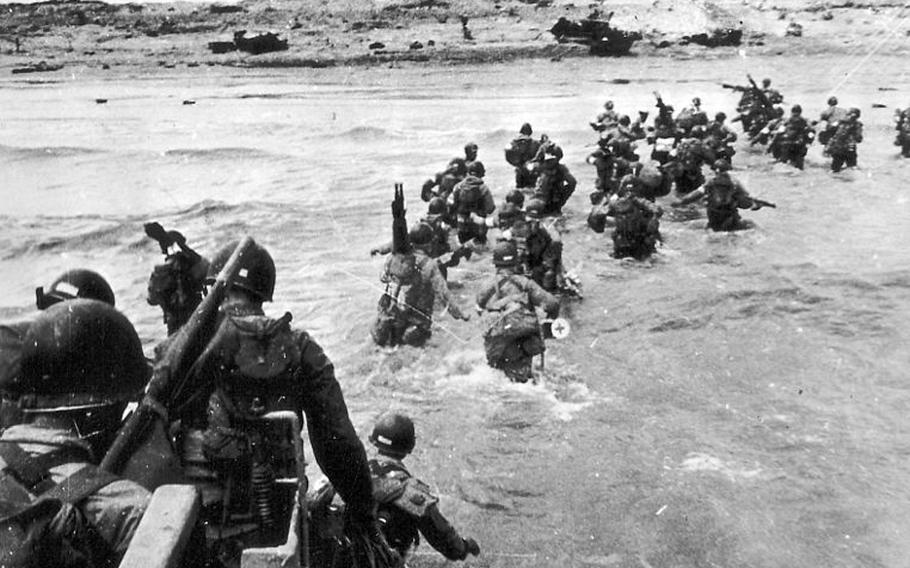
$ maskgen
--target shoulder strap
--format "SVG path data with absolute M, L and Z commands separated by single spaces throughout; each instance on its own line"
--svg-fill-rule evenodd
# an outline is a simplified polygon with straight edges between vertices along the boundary
M 61 504 L 68 504 L 75 505 L 100 489 L 121 478 L 91 465 L 87 465 L 43 493 L 36 501 L 5 511 L 0 523 L 16 520 L 23 522 L 27 522 L 51 510 L 59 509 Z
M 29 491 L 35 494 L 39 494 L 53 486 L 50 476 L 49 469 L 73 461 L 89 461 L 90 457 L 86 450 L 69 446 L 58 448 L 44 454 L 32 455 L 21 448 L 17 443 L 0 439 L 0 456 L 7 465 L 2 470 L 11 475 Z

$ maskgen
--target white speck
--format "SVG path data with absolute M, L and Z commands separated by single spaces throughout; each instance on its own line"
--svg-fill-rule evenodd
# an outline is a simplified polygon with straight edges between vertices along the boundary
M 667 505 L 663 505 L 655 514 L 657 516 L 661 515 L 666 509 L 668 507 Z

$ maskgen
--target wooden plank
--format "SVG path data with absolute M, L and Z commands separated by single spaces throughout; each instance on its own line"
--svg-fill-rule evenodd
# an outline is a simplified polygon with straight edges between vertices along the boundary
M 192 532 L 200 509 L 200 497 L 195 487 L 190 485 L 163 485 L 155 491 L 126 553 L 120 564 L 120 568 L 174 568 L 180 565 L 184 550 Z

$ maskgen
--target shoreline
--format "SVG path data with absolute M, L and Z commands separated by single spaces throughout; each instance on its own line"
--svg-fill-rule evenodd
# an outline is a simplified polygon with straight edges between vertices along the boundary
M 397 65 L 454 65 L 495 63 L 544 58 L 556 61 L 570 58 L 599 57 L 607 66 L 613 57 L 591 56 L 586 45 L 559 42 L 548 29 L 562 16 L 574 21 L 586 18 L 598 5 L 577 6 L 567 2 L 505 0 L 494 5 L 477 1 L 420 0 L 413 2 L 350 0 L 329 6 L 306 0 L 294 3 L 284 0 L 246 0 L 230 6 L 209 3 L 109 4 L 93 1 L 44 2 L 33 4 L 6 4 L 0 24 L 0 72 L 31 65 L 96 67 L 101 69 L 218 66 L 257 68 L 393 67 Z M 902 4 L 883 0 L 861 3 L 806 2 L 779 0 L 772 8 L 757 0 L 685 2 L 681 0 L 630 0 L 610 6 L 612 27 L 643 34 L 626 57 L 652 57 L 725 59 L 748 55 L 791 57 L 864 53 L 877 47 L 885 55 L 910 55 L 908 31 L 900 29 Z M 287 50 L 254 55 L 242 52 L 212 53 L 209 43 L 231 41 L 234 33 L 245 29 L 251 35 L 271 31 L 288 42 Z M 726 29 L 742 29 L 742 40 L 739 46 L 707 47 L 685 41 L 684 37 Z M 787 35 L 796 25 L 803 31 L 801 36 Z

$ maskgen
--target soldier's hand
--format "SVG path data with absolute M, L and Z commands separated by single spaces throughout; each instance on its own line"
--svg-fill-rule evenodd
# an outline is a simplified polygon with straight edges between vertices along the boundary
M 480 548 L 477 542 L 472 538 L 464 539 L 465 546 L 468 552 L 474 556 L 478 556 L 480 552 Z

